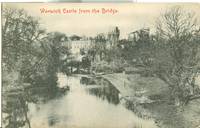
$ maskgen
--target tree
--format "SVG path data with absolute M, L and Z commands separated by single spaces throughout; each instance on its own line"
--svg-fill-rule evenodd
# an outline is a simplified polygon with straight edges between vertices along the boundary
M 98 56 L 99 56 L 100 62 L 103 58 L 104 53 L 106 46 L 106 38 L 105 34 L 101 33 L 97 35 L 94 40 L 95 40 L 95 46 L 94 47 L 95 51 L 95 55 Z
M 45 31 L 40 28 L 39 27 L 39 23 L 37 19 L 28 15 L 27 14 L 23 9 L 19 10 L 11 8 L 3 8 L 2 19 L 2 48 L 3 46 L 2 52 L 2 56 L 3 66 L 7 65 L 6 69 L 10 70 L 14 69 L 21 68 L 19 65 L 23 62 L 26 57 L 27 59 L 25 60 L 32 59 L 34 59 L 33 58 L 37 52 L 33 51 L 36 49 L 33 46 L 35 42 L 38 42 L 44 33 L 44 32 Z
M 56 32 L 51 32 L 53 33 L 48 33 L 47 40 L 47 45 L 49 42 L 50 47 L 50 51 L 49 56 L 50 54 L 53 60 L 52 62 L 53 66 L 52 64 L 53 67 L 51 68 L 55 68 L 55 72 L 61 71 L 61 72 L 65 71 L 63 72 L 69 72 L 65 69 L 67 69 L 67 64 L 66 64 L 70 54 L 69 51 L 69 50 L 64 44 L 66 40 L 64 39 L 66 39 L 66 35 L 64 33 Z
M 181 7 L 173 7 L 166 11 L 159 19 L 157 23 L 157 43 L 154 53 L 154 69 L 157 76 L 163 80 L 168 84 L 171 89 L 174 100 L 176 105 L 182 105 L 187 103 L 191 100 L 196 98 L 200 98 L 199 90 L 198 85 L 195 85 L 195 79 L 198 74 L 200 67 L 199 63 L 200 51 L 200 39 L 197 21 L 195 17 L 194 13 L 184 11 Z
M 56 74 L 62 66 L 64 62 L 67 58 L 68 53 L 68 49 L 63 46 L 62 43 L 66 37 L 65 34 L 56 32 L 47 34 L 45 33 L 44 29 L 41 29 L 39 21 L 37 18 L 30 16 L 23 9 L 19 9 L 4 7 L 2 15 L 2 58 L 3 80 L 4 89 L 11 86 L 15 88 L 19 86 L 23 86 L 23 83 L 30 83 L 33 87 L 34 85 L 41 86 L 56 87 L 57 78 Z M 18 78 L 16 78 L 18 82 L 14 82 L 14 86 L 6 76 L 13 76 L 9 74 L 17 74 Z
M 4 76 L 14 72 L 17 72 L 19 75 L 19 80 L 20 78 L 22 82 L 23 81 L 27 74 L 23 74 L 34 65 L 36 66 L 40 61 L 39 59 L 38 61 L 38 56 L 40 56 L 39 47 L 40 40 L 43 38 L 45 32 L 44 30 L 40 28 L 39 24 L 38 19 L 30 16 L 22 9 L 17 9 L 4 7 L 3 9 L 2 16 L 2 61 L 3 65 L 2 67 L 4 75 Z M 4 87 L 9 85 L 10 84 L 6 84 Z M 23 84 L 18 84 L 21 85 Z

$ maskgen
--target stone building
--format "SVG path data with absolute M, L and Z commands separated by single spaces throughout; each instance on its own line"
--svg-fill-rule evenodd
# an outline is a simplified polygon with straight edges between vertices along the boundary
M 132 32 L 128 34 L 128 40 L 131 41 L 135 42 L 141 39 L 148 39 L 150 35 L 150 29 L 148 28 L 142 28 L 144 29 L 140 29 Z
M 113 29 L 112 27 L 112 30 L 108 32 L 107 37 L 107 43 L 105 44 L 107 44 L 106 48 L 110 49 L 111 48 L 117 46 L 117 45 L 119 41 L 120 31 L 118 27 L 114 27 Z
M 65 46 L 69 48 L 72 54 L 76 55 L 80 54 L 81 50 L 85 51 L 86 53 L 87 51 L 87 50 L 91 49 L 94 45 L 94 41 L 92 39 L 86 38 L 81 38 L 83 37 L 79 38 L 77 37 L 76 39 L 75 37 L 71 39 L 70 38 L 65 42 Z

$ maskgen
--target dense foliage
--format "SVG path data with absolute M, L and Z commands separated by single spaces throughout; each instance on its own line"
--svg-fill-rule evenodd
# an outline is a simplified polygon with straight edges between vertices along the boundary
M 56 73 L 61 66 L 63 59 L 66 59 L 66 57 L 63 58 L 63 56 L 68 54 L 68 50 L 62 46 L 62 41 L 65 37 L 65 35 L 61 33 L 50 33 L 46 34 L 44 29 L 41 28 L 37 19 L 28 15 L 24 10 L 20 10 L 8 8 L 4 8 L 2 13 L 3 17 L 2 43 L 3 51 L 2 50 L 3 81 L 7 81 L 6 79 L 9 74 L 13 74 L 15 72 L 16 76 L 20 82 L 30 83 L 32 85 L 55 86 L 56 82 Z M 12 86 L 21 86 L 17 82 Z M 2 84 L 5 86 L 10 86 L 10 84 Z
M 155 35 L 151 35 L 147 38 L 140 37 L 140 39 L 131 44 L 130 42 L 126 47 L 121 51 L 126 53 L 124 57 L 130 63 L 135 66 L 139 66 L 144 68 L 145 72 L 150 75 L 155 76 L 161 79 L 166 82 L 170 86 L 172 98 L 177 106 L 186 104 L 193 99 L 200 98 L 200 93 L 198 85 L 195 82 L 195 80 L 198 75 L 200 67 L 199 63 L 200 51 L 200 32 L 199 27 L 197 23 L 197 19 L 195 18 L 193 13 L 186 12 L 182 9 L 178 7 L 173 7 L 166 11 L 165 13 L 161 15 L 156 24 L 157 29 Z

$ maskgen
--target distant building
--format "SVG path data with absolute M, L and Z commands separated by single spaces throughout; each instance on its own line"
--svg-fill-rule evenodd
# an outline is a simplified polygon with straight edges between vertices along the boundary
M 81 50 L 85 51 L 86 53 L 87 51 L 87 50 L 91 49 L 94 45 L 94 41 L 92 39 L 84 38 L 86 37 L 82 38 L 74 35 L 73 37 L 69 38 L 70 39 L 65 42 L 65 46 L 69 48 L 72 54 L 76 55 L 80 54 Z
M 111 28 L 113 29 L 109 31 L 107 35 L 102 33 L 98 34 L 95 38 L 89 38 L 84 36 L 82 37 L 75 35 L 70 36 L 72 37 L 67 37 L 67 40 L 65 37 L 63 44 L 64 45 L 69 48 L 72 54 L 76 56 L 76 55 L 79 56 L 83 50 L 86 54 L 88 50 L 92 48 L 95 48 L 102 51 L 108 48 L 108 49 L 114 47 L 112 46 L 117 46 L 119 42 L 120 31 L 118 27 L 114 27 L 115 28 Z
M 149 38 L 150 34 L 150 29 L 148 28 L 145 28 L 141 29 L 134 31 L 130 33 L 129 32 L 128 39 L 130 41 L 134 41 L 135 42 L 139 40 L 140 39 L 145 39 Z
M 78 41 L 73 41 L 69 42 L 71 43 L 71 51 L 72 53 L 76 53 L 79 54 L 82 48 L 85 52 L 86 51 L 92 48 L 93 44 L 94 43 L 90 40 L 76 40 Z

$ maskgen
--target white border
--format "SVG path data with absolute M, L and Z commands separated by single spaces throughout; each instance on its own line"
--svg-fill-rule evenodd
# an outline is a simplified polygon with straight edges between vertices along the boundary
M 178 3 L 176 2 L 183 3 L 200 3 L 200 0 L 120 0 L 121 4 L 122 3 L 124 2 L 127 3 L 125 2 L 142 3 Z M 48 0 L 0 0 L 0 2 L 53 2 L 54 0 L 50 0 L 52 1 Z M 101 0 L 82 0 L 82 2 L 88 2 L 90 3 L 93 2 L 91 3 L 95 2 L 93 3 L 99 2 L 97 3 L 102 3 Z M 115 2 L 120 1 L 118 0 L 105 0 L 102 2 Z M 61 2 L 73 2 L 73 0 L 60 0 Z M 55 0 L 56 2 L 60 1 L 59 0 Z

